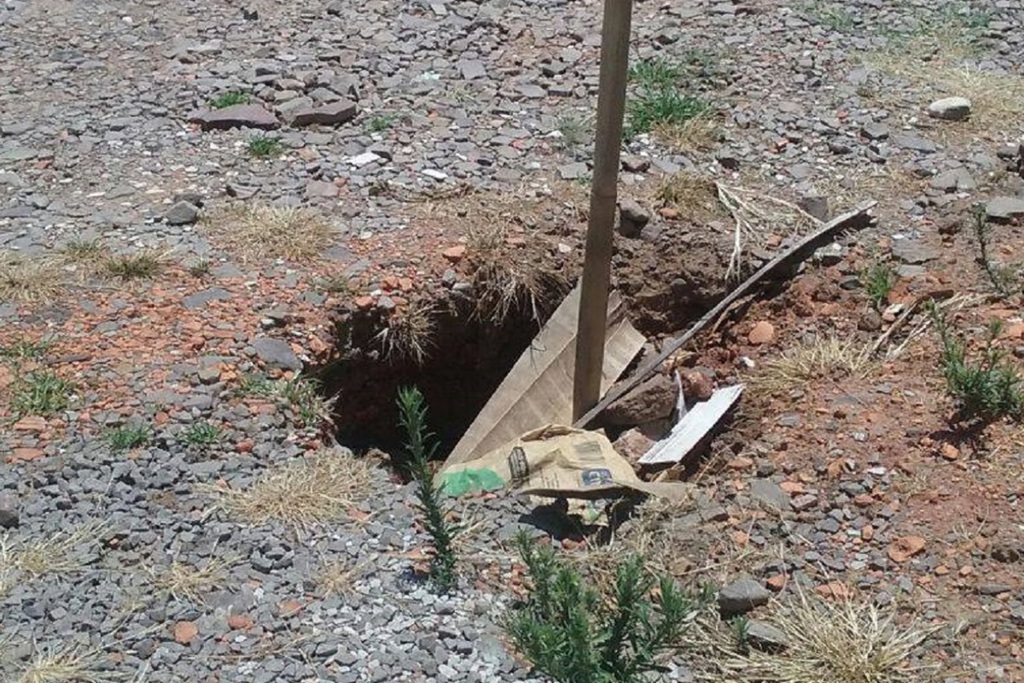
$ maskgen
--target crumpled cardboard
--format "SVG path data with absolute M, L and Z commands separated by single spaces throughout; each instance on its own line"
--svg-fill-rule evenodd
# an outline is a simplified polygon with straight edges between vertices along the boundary
M 638 478 L 629 462 L 615 451 L 607 437 L 601 433 L 557 425 L 549 425 L 525 434 L 513 442 L 490 451 L 481 457 L 466 462 L 449 464 L 437 476 L 446 494 L 453 496 L 506 489 L 513 493 L 558 498 L 612 498 L 636 492 L 677 500 L 686 499 L 692 487 L 682 483 L 664 483 L 644 482 Z

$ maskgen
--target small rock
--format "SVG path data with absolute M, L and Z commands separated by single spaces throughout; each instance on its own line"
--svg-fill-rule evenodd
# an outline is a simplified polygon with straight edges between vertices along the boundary
M 861 130 L 861 135 L 868 140 L 883 140 L 889 137 L 890 133 L 890 129 L 888 125 L 882 123 L 872 122 L 863 126 Z
M 188 621 L 180 621 L 175 623 L 173 630 L 174 641 L 181 645 L 189 645 L 198 634 L 198 627 L 194 622 Z
M 876 332 L 882 328 L 883 321 L 880 313 L 872 309 L 864 312 L 860 317 L 857 325 L 859 330 L 869 332 Z
M 966 192 L 976 189 L 977 185 L 973 178 L 967 170 L 963 168 L 956 168 L 937 174 L 929 183 L 932 188 L 948 192 Z
M 288 343 L 282 340 L 270 337 L 259 337 L 253 341 L 252 345 L 260 359 L 268 365 L 288 370 L 298 371 L 302 369 L 302 363 Z
M 443 250 L 442 254 L 444 258 L 453 263 L 458 263 L 465 256 L 466 250 L 466 245 L 457 245 Z
M 989 220 L 994 221 L 1001 222 L 1024 216 L 1024 199 L 1013 197 L 995 197 L 988 202 L 986 206 L 986 215 Z
M 769 321 L 758 321 L 751 330 L 748 335 L 748 340 L 751 344 L 760 345 L 772 342 L 775 336 L 774 326 Z
M 930 140 L 921 136 L 909 133 L 900 133 L 893 137 L 893 142 L 896 146 L 915 151 L 926 153 L 936 152 L 938 148 L 937 144 Z
M 190 202 L 184 201 L 179 201 L 172 206 L 164 215 L 165 222 L 169 225 L 186 225 L 195 223 L 198 219 L 199 215 L 199 208 Z
M 758 582 L 750 578 L 742 578 L 721 589 L 718 595 L 718 606 L 724 616 L 730 616 L 745 613 L 768 602 L 771 596 L 770 592 Z
M 977 592 L 982 595 L 986 595 L 993 596 L 1011 592 L 1013 590 L 1011 586 L 1005 584 L 989 583 L 984 583 L 977 586 Z
M 912 264 L 922 264 L 936 259 L 940 256 L 938 250 L 915 240 L 905 239 L 898 239 L 893 241 L 891 248 L 892 255 L 903 263 Z
M 789 644 L 788 636 L 779 628 L 760 620 L 753 619 L 748 621 L 746 633 L 749 644 L 753 647 L 764 652 L 777 653 L 786 649 Z
M 323 125 L 338 125 L 346 123 L 356 117 L 358 110 L 356 103 L 343 99 L 316 107 L 305 107 L 294 112 L 292 121 L 295 126 Z
M 198 124 L 205 130 L 224 130 L 239 127 L 244 127 L 268 130 L 277 129 L 280 124 L 274 114 L 257 104 L 239 104 L 219 109 L 210 110 L 199 112 L 191 117 L 190 121 Z
M 696 369 L 690 369 L 681 373 L 680 377 L 684 396 L 688 402 L 699 401 L 705 401 L 711 398 L 714 391 L 714 385 L 713 376 Z
M 651 166 L 651 162 L 648 158 L 630 155 L 623 155 L 621 162 L 623 170 L 633 173 L 643 173 L 649 170 Z
M 801 195 L 798 200 L 798 206 L 807 213 L 822 222 L 827 221 L 829 216 L 829 206 L 827 197 L 817 193 L 807 193 Z
M 750 497 L 772 508 L 784 511 L 791 509 L 791 500 L 789 495 L 778 485 L 768 479 L 757 478 L 750 481 Z
M 615 451 L 634 464 L 649 450 L 654 443 L 654 441 L 646 436 L 639 428 L 631 428 L 622 433 L 612 444 Z
M 619 233 L 628 238 L 634 238 L 639 236 L 643 228 L 649 223 L 651 216 L 636 200 L 626 197 L 619 202 L 619 211 L 620 215 L 619 226 Z
M 888 548 L 888 555 L 891 560 L 898 563 L 902 563 L 924 550 L 926 543 L 924 538 L 917 536 L 907 536 L 895 540 Z
M 933 102 L 928 106 L 927 111 L 928 115 L 934 118 L 953 121 L 961 121 L 966 119 L 970 116 L 972 104 L 969 99 L 962 97 L 947 97 Z
M 0 528 L 9 529 L 17 528 L 20 523 L 19 515 L 13 511 L 0 508 Z
M 246 615 L 240 614 L 233 614 L 228 617 L 227 623 L 230 629 L 235 630 L 246 630 L 251 628 L 255 624 L 252 618 Z
M 661 374 L 657 374 L 630 391 L 607 407 L 602 414 L 603 420 L 609 424 L 621 426 L 638 425 L 671 415 L 675 408 L 677 395 L 677 389 L 673 381 Z

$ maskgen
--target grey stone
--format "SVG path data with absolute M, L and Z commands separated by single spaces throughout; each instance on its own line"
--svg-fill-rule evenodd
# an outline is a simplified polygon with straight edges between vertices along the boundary
M 934 142 L 928 139 L 918 135 L 910 133 L 899 133 L 893 137 L 892 142 L 897 146 L 902 148 L 925 153 L 932 153 L 938 151 L 938 145 Z
M 177 201 L 164 215 L 164 220 L 169 225 L 186 225 L 195 223 L 199 217 L 199 208 L 193 204 L 186 201 Z
M 724 616 L 731 616 L 745 613 L 767 603 L 771 596 L 770 592 L 760 583 L 750 578 L 743 578 L 729 584 L 721 589 L 718 594 L 718 606 Z
M 292 123 L 297 126 L 320 125 L 339 125 L 351 121 L 358 114 L 358 106 L 353 102 L 345 99 L 315 107 L 307 107 L 295 111 L 292 118 Z
M 791 502 L 789 494 L 784 491 L 776 484 L 769 479 L 753 479 L 750 483 L 750 496 L 754 499 L 770 507 L 785 511 L 791 509 Z
M 11 510 L 0 508 L 0 528 L 9 529 L 17 528 L 21 522 L 18 514 Z
M 619 220 L 618 227 L 619 233 L 625 237 L 632 238 L 638 237 L 643 229 L 651 220 L 651 215 L 636 200 L 629 197 L 624 197 L 619 203 Z
M 642 383 L 608 406 L 601 415 L 601 419 L 610 424 L 621 426 L 632 426 L 645 423 L 671 415 L 675 408 L 678 390 L 674 382 L 664 375 L 659 373 Z
M 802 193 L 798 200 L 798 206 L 807 213 L 820 221 L 827 221 L 829 216 L 829 209 L 828 198 L 824 195 L 814 192 Z
M 945 120 L 960 121 L 967 119 L 971 113 L 972 104 L 969 99 L 962 97 L 947 97 L 933 102 L 928 106 L 927 111 L 928 115 L 934 118 Z
M 558 167 L 559 176 L 564 180 L 575 180 L 587 177 L 589 174 L 589 170 L 587 164 L 583 162 L 574 162 Z
M 883 123 L 872 122 L 863 126 L 861 130 L 861 135 L 869 140 L 882 140 L 887 139 L 890 135 L 890 130 L 889 126 Z
M 964 192 L 976 189 L 976 184 L 969 172 L 963 167 L 958 168 L 945 171 L 936 175 L 929 183 L 932 188 L 941 190 L 947 192 L 952 192 L 957 191 Z
M 302 369 L 302 363 L 288 343 L 280 339 L 269 337 L 259 337 L 252 341 L 252 345 L 260 359 L 266 364 L 287 370 L 297 371 Z
M 789 640 L 786 634 L 781 629 L 761 620 L 752 619 L 748 621 L 746 634 L 749 644 L 759 650 L 770 653 L 776 653 L 784 651 L 789 645 Z
M 922 264 L 936 259 L 940 256 L 938 250 L 922 243 L 916 240 L 908 239 L 895 239 L 892 244 L 891 249 L 893 256 L 902 262 L 908 264 Z
M 187 309 L 192 310 L 200 308 L 210 301 L 229 299 L 231 295 L 225 290 L 221 288 L 210 288 L 184 297 L 183 304 Z
M 479 60 L 466 60 L 458 63 L 457 66 L 463 78 L 467 80 L 471 80 L 485 78 L 487 74 L 484 64 Z
M 204 130 L 224 130 L 239 127 L 244 127 L 268 130 L 277 129 L 280 124 L 275 115 L 258 104 L 239 104 L 219 109 L 207 110 L 196 113 L 189 120 L 194 123 L 198 123 Z
M 1005 221 L 1024 216 L 1024 198 L 1008 197 L 995 197 L 988 202 L 986 206 L 986 214 L 988 219 L 992 221 Z

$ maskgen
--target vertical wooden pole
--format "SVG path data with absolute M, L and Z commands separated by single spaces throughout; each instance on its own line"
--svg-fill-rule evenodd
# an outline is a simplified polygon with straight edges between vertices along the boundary
M 628 73 L 628 57 L 631 29 L 632 0 L 604 0 L 598 103 L 590 210 L 581 287 L 575 358 L 573 404 L 574 421 L 594 406 L 600 398 L 606 327 L 607 308 L 615 216 L 617 205 L 617 185 Z

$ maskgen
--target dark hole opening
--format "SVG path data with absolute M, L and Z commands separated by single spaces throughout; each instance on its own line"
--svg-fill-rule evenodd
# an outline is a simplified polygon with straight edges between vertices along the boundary
M 429 428 L 438 440 L 437 457 L 446 457 L 540 329 L 541 325 L 533 316 L 533 311 L 512 311 L 499 322 L 478 317 L 469 312 L 446 310 L 437 315 L 427 354 L 423 359 L 384 357 L 376 336 L 378 330 L 371 321 L 353 321 L 340 359 L 323 368 L 319 375 L 325 395 L 337 397 L 334 409 L 334 425 L 338 441 L 354 449 L 378 448 L 400 458 L 405 438 L 398 424 L 397 395 L 400 387 L 417 386 L 427 401 Z

